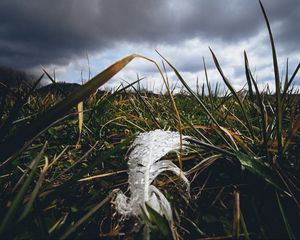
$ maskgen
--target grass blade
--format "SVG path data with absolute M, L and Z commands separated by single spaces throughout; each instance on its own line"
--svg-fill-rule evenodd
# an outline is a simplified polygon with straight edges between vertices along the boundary
M 62 235 L 60 239 L 63 240 L 67 238 L 69 236 L 80 226 L 85 222 L 95 213 L 106 203 L 114 196 L 115 192 L 113 190 L 108 196 L 95 206 L 77 222 L 72 226 Z
M 78 122 L 79 134 L 81 134 L 83 125 L 83 102 L 81 102 L 83 101 L 79 102 L 77 106 L 78 114 Z
M 28 190 L 32 181 L 40 160 L 45 149 L 47 145 L 47 141 L 42 148 L 42 149 L 33 161 L 34 163 L 31 171 L 29 175 L 19 191 L 14 199 L 13 199 L 12 203 L 3 219 L 0 226 L 0 236 L 9 228 L 11 224 L 15 217 L 16 212 L 18 211 L 21 204 L 24 196 Z
M 12 159 L 11 157 L 21 150 L 26 148 L 30 143 L 46 129 L 58 120 L 68 112 L 73 107 L 81 101 L 87 97 L 110 79 L 118 72 L 122 69 L 132 60 L 139 55 L 132 54 L 116 62 L 106 69 L 97 75 L 85 84 L 77 91 L 70 95 L 66 98 L 47 111 L 36 119 L 28 126 L 24 126 L 17 131 L 4 142 L 1 144 L 0 149 L 1 154 L 0 159 L 0 163 L 7 159 L 9 160 L 4 162 L 6 163 L 1 165 L 2 167 L 8 163 Z
M 240 235 L 240 226 L 241 218 L 240 201 L 240 193 L 238 189 L 236 189 L 233 194 L 234 199 L 233 214 L 233 235 L 235 239 L 239 239 Z
M 33 204 L 35 200 L 38 195 L 40 189 L 44 180 L 45 180 L 45 176 L 48 169 L 49 163 L 47 157 L 45 160 L 45 164 L 43 169 L 35 186 L 34 190 L 33 190 L 29 200 L 25 207 L 25 208 L 19 219 L 19 221 L 22 221 L 28 214 L 32 208 Z
M 214 105 L 212 93 L 211 87 L 209 82 L 208 79 L 207 69 L 204 57 L 201 59 L 203 59 L 203 63 L 205 75 L 206 83 L 208 91 L 209 97 L 211 104 L 212 107 L 216 107 Z
M 256 93 L 257 100 L 260 111 L 262 128 L 261 129 L 261 134 L 263 139 L 264 153 L 265 151 L 267 161 L 269 161 L 268 145 L 267 132 L 267 128 L 266 117 L 265 115 L 266 113 L 261 95 L 258 88 L 257 84 L 254 79 L 250 69 L 248 60 L 247 55 L 245 50 L 244 52 L 245 70 L 247 73 L 247 74 L 252 82 L 255 89 Z
M 8 116 L 4 123 L 5 124 L 0 124 L 0 139 L 2 139 L 8 134 L 11 129 L 14 122 L 21 111 L 22 108 L 28 99 L 41 81 L 44 75 L 43 73 L 34 83 L 24 97 L 22 97 L 19 95 L 17 95 L 17 99 Z
M 286 138 L 285 143 L 283 148 L 283 152 L 286 152 L 287 149 L 290 144 L 292 137 L 294 137 L 300 128 L 300 117 L 298 118 L 294 121 L 294 122 L 292 126 L 291 132 L 289 134 Z
M 294 80 L 298 72 L 300 67 L 300 63 L 299 62 L 291 77 L 288 82 L 285 86 L 284 91 L 283 89 L 282 99 L 284 99 L 287 93 L 287 91 Z
M 149 217 L 152 222 L 155 223 L 158 228 L 162 234 L 164 239 L 172 239 L 172 235 L 171 230 L 167 221 L 164 217 L 163 217 L 156 211 L 152 208 L 146 203 L 145 205 L 148 213 L 149 213 Z
M 273 186 L 279 190 L 283 191 L 283 189 L 281 186 L 280 181 L 278 181 L 270 167 L 266 165 L 262 162 L 256 160 L 252 157 L 240 152 L 237 152 L 236 155 L 237 158 L 245 169 L 251 172 L 260 178 Z
M 222 69 L 214 53 L 211 48 L 209 48 L 211 52 L 214 62 L 222 78 L 226 85 L 229 89 L 232 94 L 237 101 L 240 106 L 244 117 L 246 121 L 247 129 L 254 140 L 254 135 L 252 127 L 246 110 L 244 106 L 244 105 L 233 87 L 230 83 L 228 79 L 224 74 Z
M 282 217 L 284 221 L 285 227 L 289 237 L 289 239 L 295 240 L 296 238 L 292 230 L 290 224 L 289 226 L 288 220 L 285 213 L 282 205 L 281 202 L 280 198 L 277 192 L 276 191 L 276 195 L 278 204 Z
M 275 82 L 276 92 L 276 122 L 277 138 L 278 146 L 277 144 L 278 150 L 278 162 L 282 162 L 283 161 L 283 157 L 282 136 L 282 115 L 281 94 L 281 86 L 277 58 L 275 45 L 271 29 L 267 15 L 263 6 L 262 2 L 259 0 L 259 2 L 267 27 L 269 35 L 271 45 L 272 49 L 273 63 Z
M 204 103 L 194 92 L 188 85 L 177 70 L 170 62 L 159 53 L 158 53 L 168 64 L 172 69 L 180 81 L 181 81 L 184 86 L 188 91 L 196 100 L 204 110 L 215 125 L 222 131 L 222 129 L 220 125 L 207 108 Z M 219 134 L 221 138 L 225 141 L 228 146 L 233 149 L 233 148 L 229 142 L 225 139 L 223 135 Z
M 250 73 L 249 69 L 248 60 L 246 55 L 246 51 L 244 51 L 244 58 L 245 62 L 244 60 L 245 68 L 245 73 L 248 86 L 249 96 L 251 101 L 253 102 L 254 100 L 254 96 L 252 86 L 252 82 Z
M 250 240 L 250 238 L 246 223 L 243 215 L 241 211 L 241 226 L 243 230 L 245 240 Z

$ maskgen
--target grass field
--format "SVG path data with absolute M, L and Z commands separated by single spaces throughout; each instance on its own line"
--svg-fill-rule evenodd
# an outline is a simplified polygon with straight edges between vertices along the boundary
M 184 87 L 184 91 L 177 94 L 172 93 L 164 73 L 154 61 L 138 55 L 131 55 L 115 63 L 69 95 L 58 86 L 56 92 L 40 92 L 35 88 L 40 79 L 33 85 L 23 84 L 13 90 L 0 84 L 0 111 L 1 115 L 0 130 L 0 185 L 2 189 L 0 198 L 1 214 L 0 233 L 1 239 L 98 239 L 138 239 L 142 233 L 133 231 L 135 219 L 124 219 L 116 211 L 112 202 L 116 188 L 126 191 L 128 184 L 127 160 L 129 147 L 138 133 L 159 129 L 177 131 L 181 134 L 192 136 L 191 150 L 179 157 L 172 153 L 166 156 L 185 171 L 191 183 L 191 191 L 187 193 L 178 178 L 172 175 L 158 177 L 154 183 L 164 194 L 171 204 L 176 228 L 172 229 L 163 217 L 154 213 L 150 215 L 151 236 L 155 239 L 170 237 L 171 230 L 180 239 L 227 239 L 286 238 L 295 239 L 300 237 L 299 220 L 300 120 L 300 100 L 298 91 L 293 84 L 299 68 L 289 70 L 287 65 L 284 77 L 280 79 L 275 46 L 267 18 L 263 10 L 269 32 L 273 55 L 275 92 L 259 91 L 253 76 L 245 53 L 245 89 L 236 92 L 223 71 L 215 54 L 211 51 L 216 68 L 229 91 L 223 92 L 209 84 L 209 75 L 205 85 L 197 87 L 203 91 L 193 91 L 173 65 L 164 58 L 165 63 L 175 74 Z M 137 81 L 113 92 L 101 92 L 96 90 L 137 56 L 156 64 L 168 91 L 160 94 L 155 94 L 139 89 Z M 52 78 L 46 71 L 44 77 Z

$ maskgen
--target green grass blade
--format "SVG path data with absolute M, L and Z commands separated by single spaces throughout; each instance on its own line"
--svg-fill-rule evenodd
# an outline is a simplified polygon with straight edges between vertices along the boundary
M 251 76 L 249 70 L 248 59 L 247 61 L 246 51 L 244 51 L 244 58 L 245 62 L 244 60 L 245 68 L 245 73 L 248 86 L 249 96 L 251 101 L 253 102 L 254 100 L 254 96 L 252 87 L 252 83 Z
M 250 240 L 250 238 L 246 223 L 243 215 L 241 211 L 241 226 L 243 230 L 245 240 Z
M 218 81 L 215 86 L 214 97 L 218 97 L 220 86 Z
M 216 107 L 214 105 L 212 93 L 211 87 L 209 82 L 208 79 L 207 69 L 204 57 L 201 59 L 203 59 L 203 63 L 205 75 L 206 83 L 208 91 L 209 97 L 212 107 Z
M 275 81 L 276 93 L 276 124 L 278 148 L 278 160 L 280 163 L 283 159 L 282 135 L 282 115 L 281 94 L 281 86 L 279 72 L 278 64 L 275 45 L 271 29 L 267 15 L 263 6 L 262 2 L 259 0 L 259 2 L 267 27 L 269 35 L 272 50 L 273 64 Z
M 155 223 L 162 234 L 163 235 L 163 239 L 172 239 L 172 235 L 171 230 L 167 221 L 164 217 L 163 217 L 156 211 L 152 208 L 146 203 L 145 205 L 146 205 L 147 212 L 149 213 L 149 217 L 152 222 Z
M 284 99 L 287 93 L 287 91 L 291 85 L 295 78 L 298 72 L 300 67 L 300 63 L 299 62 L 291 77 L 288 82 L 285 86 L 284 91 L 283 89 L 282 99 Z
M 265 152 L 267 161 L 269 160 L 268 144 L 267 133 L 267 126 L 265 114 L 266 113 L 261 95 L 258 88 L 257 84 L 254 79 L 250 69 L 248 60 L 247 55 L 245 50 L 244 52 L 245 70 L 247 73 L 247 74 L 252 82 L 256 92 L 257 101 L 260 111 L 262 127 L 261 128 L 261 134 L 263 139 L 263 143 L 264 151 Z
M 259 207 L 258 209 L 256 198 L 255 200 L 254 196 L 251 196 L 251 206 L 255 216 L 255 221 L 257 222 L 257 226 L 258 226 L 260 232 L 260 236 L 258 236 L 262 239 L 268 239 L 264 224 L 264 223 L 261 218 L 260 216 L 261 212 L 259 211 Z
M 295 240 L 296 238 L 292 230 L 285 213 L 282 205 L 281 202 L 280 198 L 277 192 L 276 191 L 276 195 L 278 204 L 282 217 L 284 221 L 285 227 L 289 237 L 289 239 Z
M 220 126 L 218 122 L 216 120 L 212 115 L 211 113 L 207 108 L 202 100 L 200 100 L 194 92 L 188 85 L 177 70 L 170 62 L 159 53 L 158 53 L 168 64 L 172 69 L 178 78 L 182 83 L 188 91 L 198 102 L 208 115 L 215 125 L 216 124 L 220 129 Z
M 283 94 L 286 88 L 287 90 L 288 86 L 288 81 L 289 83 L 288 74 L 289 70 L 288 65 L 288 58 L 286 62 L 286 63 L 285 78 L 283 90 Z M 283 96 L 282 99 L 284 99 Z
M 247 130 L 248 130 L 252 138 L 254 139 L 254 135 L 252 127 L 250 123 L 250 120 L 244 105 L 233 87 L 223 72 L 223 71 L 219 63 L 217 58 L 211 48 L 209 48 L 211 52 L 214 62 L 223 80 L 230 91 L 231 93 L 237 101 L 240 106 L 244 117 L 246 121 Z
M 237 152 L 236 155 L 237 158 L 245 169 L 251 172 L 258 177 L 278 189 L 282 191 L 284 190 L 281 186 L 280 181 L 275 176 L 271 168 L 263 163 L 263 162 L 257 160 L 252 157 L 240 152 Z

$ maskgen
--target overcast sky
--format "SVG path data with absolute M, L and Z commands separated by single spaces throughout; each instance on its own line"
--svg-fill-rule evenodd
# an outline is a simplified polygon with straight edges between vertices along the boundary
M 202 56 L 206 60 L 210 82 L 214 84 L 221 79 L 213 63 L 208 47 L 211 47 L 217 56 L 224 71 L 236 88 L 242 87 L 245 82 L 243 63 L 243 50 L 247 51 L 250 64 L 261 86 L 269 83 L 273 87 L 272 57 L 265 23 L 257 0 L 119 0 L 90 0 L 86 1 L 78 0 L 0 0 L 0 65 L 13 67 L 40 72 L 43 65 L 51 74 L 55 69 L 57 81 L 77 82 L 86 81 L 88 77 L 88 65 L 93 76 L 118 59 L 133 53 L 140 53 L 161 63 L 161 59 L 155 51 L 156 49 L 171 62 L 182 74 L 185 79 L 191 86 L 195 87 L 197 76 L 201 84 L 204 78 Z M 282 71 L 287 57 L 289 59 L 291 72 L 300 61 L 300 0 L 262 0 L 270 20 L 279 57 L 279 63 Z M 142 60 L 135 60 L 105 86 L 109 88 L 118 86 L 123 80 L 130 82 L 136 80 L 137 76 L 145 77 L 142 84 L 152 90 L 160 90 L 162 83 L 154 66 Z M 167 73 L 172 85 L 176 85 L 176 78 L 171 71 Z

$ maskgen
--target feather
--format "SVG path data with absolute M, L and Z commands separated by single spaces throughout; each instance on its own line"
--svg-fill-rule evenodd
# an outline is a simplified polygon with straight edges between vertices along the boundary
M 130 195 L 128 198 L 123 192 L 119 191 L 114 201 L 117 212 L 124 216 L 132 216 L 136 217 L 142 221 L 142 207 L 144 211 L 147 214 L 145 203 L 162 215 L 164 215 L 169 222 L 173 222 L 172 212 L 170 204 L 161 191 L 152 184 L 155 178 L 160 174 L 166 171 L 171 171 L 183 180 L 187 186 L 187 191 L 189 191 L 189 182 L 184 173 L 171 160 L 161 160 L 166 154 L 180 150 L 180 148 L 186 149 L 187 137 L 183 135 L 183 147 L 180 143 L 180 136 L 178 132 L 165 131 L 161 130 L 156 130 L 139 134 L 131 146 L 131 151 L 128 162 L 129 170 L 129 175 L 128 179 Z

